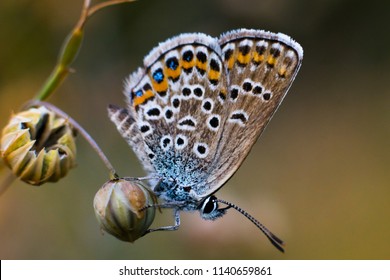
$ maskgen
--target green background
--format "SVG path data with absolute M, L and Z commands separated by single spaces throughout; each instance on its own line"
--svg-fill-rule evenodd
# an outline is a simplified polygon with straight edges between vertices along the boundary
M 0 199 L 0 259 L 390 259 L 390 148 L 390 67 L 390 1 L 325 0 L 321 1 L 301 0 L 212 0 L 189 1 L 175 0 L 141 0 L 135 3 L 108 8 L 95 16 L 87 23 L 84 44 L 73 67 L 76 71 L 49 101 L 61 108 L 83 125 L 101 146 L 121 176 L 144 176 L 141 166 L 106 115 L 106 104 L 124 105 L 122 91 L 124 78 L 142 64 L 143 57 L 159 42 L 183 32 L 202 32 L 215 36 L 232 29 L 246 27 L 286 33 L 303 45 L 305 53 L 302 68 L 286 99 L 238 172 L 218 194 L 220 198 L 236 203 L 260 220 L 287 243 L 286 254 L 280 254 L 251 223 L 234 211 L 214 222 L 202 221 L 198 213 L 183 213 L 179 231 L 150 234 L 132 244 L 122 242 L 107 234 L 101 235 L 91 204 L 96 191 L 108 178 L 108 173 L 97 156 L 82 138 L 78 138 L 78 167 L 59 183 L 33 187 L 16 181 Z M 4 126 L 11 112 L 17 111 L 20 105 L 34 96 L 52 69 L 63 40 L 78 19 L 82 1 L 24 0 L 1 0 L 0 5 L 0 126 Z M 154 226 L 173 224 L 171 211 L 156 216 Z

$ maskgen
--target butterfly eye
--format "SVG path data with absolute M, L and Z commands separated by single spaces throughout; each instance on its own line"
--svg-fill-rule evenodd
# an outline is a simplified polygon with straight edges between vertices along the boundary
M 209 214 L 218 209 L 218 206 L 214 196 L 209 196 L 203 203 L 201 209 L 202 214 Z
M 226 212 L 226 208 L 219 208 L 218 204 L 217 199 L 216 197 L 212 195 L 205 199 L 200 206 L 199 210 L 202 218 L 208 220 L 214 220 L 218 218 L 223 216 Z

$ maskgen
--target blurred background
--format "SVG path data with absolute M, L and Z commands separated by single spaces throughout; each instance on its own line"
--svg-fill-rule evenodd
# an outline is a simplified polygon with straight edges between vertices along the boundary
M 154 233 L 137 240 L 134 244 L 122 242 L 107 234 L 101 234 L 93 210 L 92 203 L 95 193 L 108 178 L 108 173 L 99 158 L 82 138 L 78 138 L 78 166 L 58 183 L 35 187 L 16 181 L 0 199 L 0 259 L 390 259 L 390 77 L 390 1 L 324 0 L 320 1 L 300 0 L 205 0 L 193 1 L 171 0 L 140 0 L 134 3 L 118 5 L 99 12 L 87 23 L 84 44 L 73 67 L 75 71 L 49 101 L 55 104 L 74 118 L 96 139 L 121 176 L 144 176 L 141 165 L 108 118 L 106 112 L 106 104 L 124 105 L 123 79 L 142 64 L 143 57 L 159 42 L 183 32 L 202 32 L 215 36 L 232 29 L 245 27 L 287 33 L 303 46 L 305 53 L 302 67 L 286 99 L 238 172 L 219 193 L 218 197 L 235 203 L 256 217 L 287 243 L 285 255 L 278 252 L 258 229 L 242 216 L 232 210 L 222 219 L 212 222 L 202 220 L 198 213 L 183 213 L 179 231 Z M 62 42 L 77 20 L 82 6 L 82 0 L 57 1 L 49 0 L 1 0 L 0 6 L 0 127 L 5 125 L 12 111 L 17 111 L 20 105 L 34 96 L 53 68 Z M 167 210 L 156 216 L 154 226 L 173 224 L 172 213 Z

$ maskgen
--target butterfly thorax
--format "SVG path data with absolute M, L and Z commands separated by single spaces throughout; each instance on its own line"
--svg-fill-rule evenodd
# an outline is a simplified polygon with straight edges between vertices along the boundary
M 199 204 L 198 200 L 194 194 L 194 192 L 190 186 L 181 186 L 174 182 L 161 181 L 154 190 L 157 196 L 164 200 L 167 203 L 173 205 L 177 205 L 177 208 L 188 211 L 192 211 L 197 209 Z
M 202 192 L 205 188 L 205 174 L 202 170 L 198 168 L 197 159 L 188 160 L 176 154 L 173 149 L 168 151 L 154 151 L 157 153 L 164 153 L 164 156 L 157 156 L 154 165 L 157 177 L 161 178 L 155 186 L 153 190 L 159 198 L 163 199 L 165 202 L 174 204 L 177 203 L 179 208 L 182 203 L 187 205 L 182 210 L 195 210 L 202 199 Z

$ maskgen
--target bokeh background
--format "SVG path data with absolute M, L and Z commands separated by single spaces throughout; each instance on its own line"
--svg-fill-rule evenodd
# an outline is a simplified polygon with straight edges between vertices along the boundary
M 107 234 L 101 234 L 93 212 L 92 202 L 97 189 L 109 178 L 104 165 L 82 138 L 78 138 L 78 167 L 59 183 L 33 187 L 16 181 L 0 199 L 0 259 L 390 259 L 390 67 L 390 1 L 324 0 L 320 1 L 302 0 L 205 0 L 193 1 L 171 0 L 140 0 L 135 3 L 111 7 L 95 15 L 87 24 L 84 44 L 73 66 L 76 70 L 50 100 L 81 123 L 101 146 L 122 176 L 144 176 L 141 166 L 106 115 L 107 103 L 123 105 L 123 79 L 140 65 L 144 56 L 159 42 L 182 32 L 202 32 L 216 36 L 228 30 L 244 27 L 287 33 L 302 44 L 305 52 L 302 68 L 286 99 L 238 172 L 219 193 L 218 197 L 234 202 L 255 216 L 287 243 L 286 254 L 279 253 L 249 221 L 234 211 L 214 222 L 202 221 L 198 213 L 183 213 L 180 231 L 155 233 L 130 244 L 119 241 Z M 4 126 L 10 114 L 36 93 L 52 69 L 63 40 L 78 19 L 83 0 L 56 1 L 50 0 L 1 0 L 0 5 L 0 126 Z M 153 226 L 173 224 L 172 213 L 168 210 L 157 216 Z

